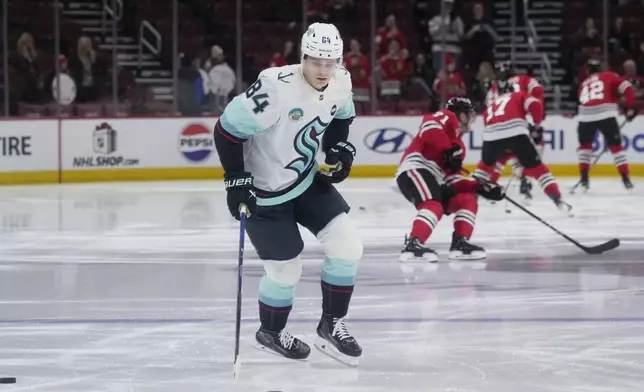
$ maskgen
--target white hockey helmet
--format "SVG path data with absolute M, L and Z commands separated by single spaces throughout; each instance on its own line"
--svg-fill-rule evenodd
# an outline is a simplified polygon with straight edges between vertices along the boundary
M 343 57 L 343 42 L 338 30 L 333 24 L 321 23 L 312 23 L 304 34 L 301 41 L 301 52 L 302 56 L 309 56 L 315 58 L 341 60 Z

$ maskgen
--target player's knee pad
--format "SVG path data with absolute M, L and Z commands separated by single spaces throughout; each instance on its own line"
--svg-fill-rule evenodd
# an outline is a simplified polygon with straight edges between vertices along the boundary
M 300 258 L 298 257 L 293 259 L 282 261 L 268 260 L 264 261 L 264 269 L 268 278 L 272 281 L 280 285 L 287 286 L 294 286 L 299 282 L 302 272 L 302 266 Z
M 354 284 L 358 265 L 363 253 L 363 245 L 356 226 L 352 219 L 346 214 L 343 213 L 332 220 L 323 230 L 318 233 L 318 238 L 323 247 L 325 254 L 325 260 L 323 265 L 322 280 L 330 284 L 340 286 L 350 286 Z
M 481 182 L 490 182 L 495 175 L 496 167 L 496 162 L 493 167 L 492 165 L 487 165 L 484 161 L 479 161 L 475 170 L 472 177 Z
M 472 214 L 476 215 L 478 211 L 478 203 L 476 195 L 473 193 L 459 193 L 453 197 L 450 201 L 449 206 L 449 213 L 456 213 L 459 211 L 467 211 Z

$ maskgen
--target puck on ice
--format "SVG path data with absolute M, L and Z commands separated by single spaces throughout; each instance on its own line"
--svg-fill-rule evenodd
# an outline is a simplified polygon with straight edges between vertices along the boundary
M 0 379 L 0 384 L 15 384 L 16 382 L 16 378 L 14 377 L 3 377 L 1 378 Z

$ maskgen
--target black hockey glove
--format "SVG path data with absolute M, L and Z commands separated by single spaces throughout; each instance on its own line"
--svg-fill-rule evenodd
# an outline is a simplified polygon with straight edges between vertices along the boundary
M 631 109 L 626 109 L 625 113 L 626 121 L 629 122 L 633 121 L 634 119 L 637 115 L 638 114 L 636 109 L 634 108 L 629 108 Z
M 349 141 L 342 141 L 327 150 L 325 162 L 328 166 L 328 170 L 326 169 L 321 170 L 319 177 L 328 182 L 333 183 L 338 183 L 344 180 L 349 176 L 354 158 L 356 153 L 355 147 Z
M 544 130 L 542 126 L 540 125 L 530 125 L 529 127 L 530 131 L 530 135 L 533 141 L 536 145 L 540 145 L 543 141 L 543 136 Z
M 463 161 L 463 151 L 458 144 L 453 144 L 452 147 L 444 152 L 444 157 L 445 167 L 449 170 L 453 172 L 458 172 L 462 169 Z
M 501 201 L 505 197 L 505 193 L 503 188 L 497 184 L 487 183 L 479 183 L 476 188 L 476 193 L 481 196 L 489 200 L 496 201 Z
M 235 219 L 240 220 L 240 206 L 242 203 L 246 205 L 248 211 L 247 216 L 248 218 L 255 212 L 257 203 L 255 193 L 253 190 L 253 178 L 250 172 L 235 172 L 231 173 L 226 173 L 224 177 L 225 177 L 224 185 L 227 192 L 227 202 L 230 213 Z

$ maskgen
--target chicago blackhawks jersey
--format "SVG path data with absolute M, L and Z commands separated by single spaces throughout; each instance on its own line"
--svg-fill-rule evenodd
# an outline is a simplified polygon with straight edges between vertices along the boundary
M 489 103 L 487 110 L 483 113 L 484 123 L 483 141 L 491 141 L 509 138 L 520 135 L 529 135 L 528 123 L 526 118 L 529 113 L 536 125 L 540 124 L 543 119 L 543 107 L 538 99 L 524 92 L 512 92 L 506 94 L 500 95 Z
M 628 80 L 613 72 L 598 72 L 585 79 L 581 84 L 578 90 L 579 109 L 578 118 L 579 122 L 590 122 L 602 120 L 615 117 L 619 114 L 619 103 L 620 97 L 624 96 L 624 107 L 629 108 L 634 107 L 635 101 L 635 95 L 633 87 Z
M 513 86 L 514 92 L 524 92 L 540 100 L 540 102 L 545 108 L 544 93 L 544 88 L 537 80 L 532 77 L 525 75 L 517 75 L 508 79 L 508 83 Z M 498 87 L 495 82 L 489 89 L 486 99 L 487 105 L 499 96 L 498 91 Z
M 266 69 L 260 73 L 258 80 L 243 93 L 234 98 L 225 109 L 220 119 L 221 127 L 232 136 L 244 140 L 244 168 L 253 175 L 258 205 L 274 205 L 283 203 L 300 195 L 311 185 L 318 168 L 315 158 L 318 151 L 323 133 L 333 119 L 346 119 L 355 117 L 355 110 L 352 98 L 351 76 L 345 68 L 339 68 L 324 91 L 320 91 L 312 87 L 303 76 L 300 64 Z

